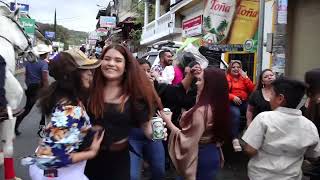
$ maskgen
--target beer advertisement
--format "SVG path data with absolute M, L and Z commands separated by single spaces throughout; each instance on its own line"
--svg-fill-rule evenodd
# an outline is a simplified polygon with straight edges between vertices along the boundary
M 256 42 L 257 36 L 258 27 L 259 9 L 259 0 L 204 0 L 205 6 L 203 17 L 203 25 L 204 35 L 203 39 L 206 44 L 227 45 L 242 45 L 249 40 Z M 256 48 L 253 49 L 255 52 Z

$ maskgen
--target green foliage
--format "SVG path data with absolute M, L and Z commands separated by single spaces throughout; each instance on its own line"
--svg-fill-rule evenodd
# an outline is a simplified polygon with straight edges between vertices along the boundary
M 211 28 L 209 32 L 213 34 L 217 34 L 217 30 L 216 32 L 215 28 L 212 28 L 212 30 Z
M 144 6 L 145 8 L 144 2 L 146 1 L 142 0 L 132 0 L 132 7 L 133 13 L 134 11 L 136 15 L 135 18 L 135 24 L 144 24 Z M 155 18 L 155 5 L 153 3 L 149 3 L 149 22 L 153 21 Z
M 137 26 L 138 25 L 144 25 L 144 9 L 145 7 L 144 0 L 132 0 L 132 10 L 135 14 L 134 24 Z M 139 46 L 140 44 L 141 37 L 142 33 L 142 29 L 134 29 L 136 30 L 132 30 L 129 35 L 132 39 L 132 43 L 136 46 Z M 155 21 L 155 6 L 153 3 L 149 3 L 149 19 L 148 17 L 149 22 L 152 22 L 154 19 Z
M 226 27 L 227 29 L 228 23 L 226 20 L 223 20 L 219 25 L 217 28 L 217 31 L 221 33 L 219 34 L 223 34 L 223 31 L 225 31 Z
M 207 29 L 211 29 L 212 28 L 211 25 L 211 17 L 209 16 L 205 17 L 204 18 L 204 25 Z
M 56 30 L 56 39 L 53 41 L 59 41 L 63 43 L 65 48 L 68 48 L 69 45 L 79 45 L 84 44 L 87 36 L 87 34 L 86 32 L 70 30 L 60 25 L 57 25 Z M 37 22 L 37 26 L 38 26 L 41 33 L 44 34 L 46 30 L 47 31 L 54 31 L 54 25 L 52 24 L 45 24 Z
M 133 41 L 140 41 L 140 39 L 142 34 L 142 30 L 140 29 L 136 30 L 133 30 L 129 33 L 130 37 Z

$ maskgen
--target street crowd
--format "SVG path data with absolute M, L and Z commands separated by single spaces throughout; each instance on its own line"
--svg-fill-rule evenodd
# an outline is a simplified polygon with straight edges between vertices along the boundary
M 204 68 L 196 59 L 192 53 L 185 53 L 175 61 L 174 54 L 169 50 L 162 50 L 159 54 L 159 63 L 152 66 L 146 59 L 136 58 L 123 44 L 111 44 L 103 48 L 99 47 L 99 57 L 87 54 L 78 48 L 57 53 L 54 57 L 49 58 L 50 49 L 44 45 L 36 46 L 39 59 L 35 62 L 26 62 L 26 92 L 27 102 L 23 113 L 15 113 L 17 120 L 15 129 L 16 135 L 20 135 L 19 126 L 24 118 L 36 103 L 41 109 L 43 129 L 41 141 L 29 161 L 29 175 L 32 180 L 56 179 L 63 180 L 71 179 L 84 180 L 142 180 L 142 170 L 149 169 L 152 180 L 164 180 L 170 168 L 174 170 L 177 179 L 192 180 L 214 180 L 224 164 L 225 158 L 224 151 L 225 145 L 230 143 L 235 153 L 243 151 L 250 157 L 247 174 L 250 180 L 298 180 L 307 174 L 312 180 L 320 179 L 320 143 L 318 131 L 320 127 L 320 68 L 305 72 L 305 82 L 286 77 L 276 77 L 271 69 L 262 70 L 255 85 L 243 70 L 241 60 L 231 60 L 226 70 L 210 67 Z M 2 117 L 6 117 L 6 103 L 4 87 L 4 61 L 0 58 L 0 111 Z M 153 139 L 152 117 L 160 117 L 163 121 L 165 137 L 161 140 Z M 310 168 L 302 171 L 302 163 L 308 163 Z M 49 83 L 49 76 L 54 78 L 55 82 Z M 163 108 L 169 108 L 171 112 L 164 112 Z M 246 122 L 245 127 L 241 126 L 242 121 Z

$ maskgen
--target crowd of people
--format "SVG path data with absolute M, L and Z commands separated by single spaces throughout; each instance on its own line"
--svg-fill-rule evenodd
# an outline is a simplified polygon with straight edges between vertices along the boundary
M 212 67 L 202 68 L 191 53 L 185 53 L 178 61 L 177 65 L 173 66 L 173 53 L 166 49 L 159 53 L 159 64 L 151 65 L 146 59 L 136 59 L 126 47 L 120 44 L 112 44 L 99 50 L 99 58 L 89 57 L 80 49 L 72 49 L 58 53 L 53 59 L 47 62 L 49 50 L 39 47 L 39 60 L 26 65 L 27 102 L 24 113 L 18 116 L 15 131 L 19 135 L 19 124 L 30 111 L 33 105 L 38 101 L 45 124 L 43 135 L 30 164 L 29 171 L 32 180 L 41 180 L 49 177 L 57 179 L 101 180 L 105 179 L 120 180 L 140 180 L 142 169 L 150 169 L 152 180 L 165 179 L 168 169 L 175 169 L 176 179 L 195 180 L 214 180 L 225 162 L 223 152 L 226 144 L 231 143 L 235 153 L 243 151 L 251 158 L 248 164 L 248 176 L 251 180 L 276 179 L 302 179 L 303 173 L 301 169 L 303 162 L 308 162 L 312 168 L 304 172 L 314 180 L 320 177 L 320 164 L 318 158 L 320 154 L 320 143 L 318 131 L 320 127 L 320 69 L 314 69 L 306 73 L 304 82 L 285 77 L 276 77 L 271 69 L 266 69 L 259 75 L 256 86 L 243 70 L 241 60 L 231 60 L 228 69 L 224 70 Z M 153 140 L 151 119 L 154 115 L 163 119 L 165 136 L 163 140 Z M 0 81 L 1 108 L 6 106 L 3 78 L 1 74 Z M 305 105 L 298 109 L 305 94 L 307 98 Z M 55 81 L 49 85 L 48 76 L 54 77 Z M 169 108 L 172 112 L 163 112 L 164 107 Z M 244 129 L 240 125 L 242 121 L 246 121 Z M 4 64 L 0 60 L 1 69 Z

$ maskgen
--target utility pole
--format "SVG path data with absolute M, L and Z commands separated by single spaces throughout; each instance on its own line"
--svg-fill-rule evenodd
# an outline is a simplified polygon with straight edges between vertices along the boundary
M 55 35 L 54 39 L 55 41 L 57 36 L 56 29 L 57 24 L 56 17 L 56 9 L 55 7 L 54 18 L 54 31 Z
M 258 34 L 258 41 L 257 54 L 258 58 L 257 59 L 256 76 L 259 76 L 262 71 L 262 66 L 263 54 L 264 36 L 264 23 L 265 5 L 265 0 L 260 0 L 259 17 Z

